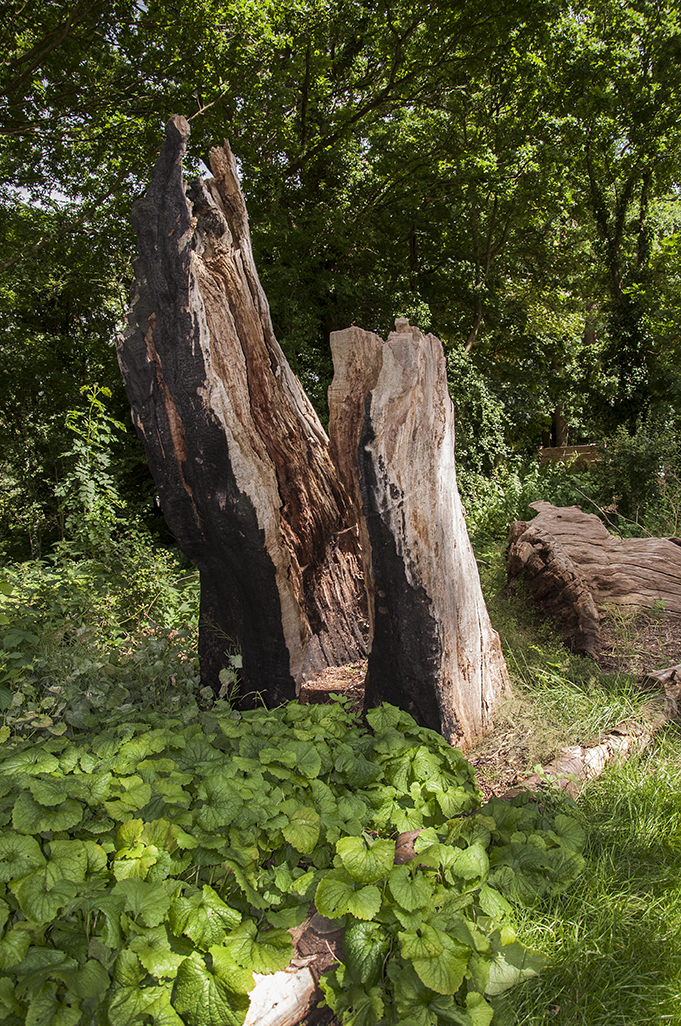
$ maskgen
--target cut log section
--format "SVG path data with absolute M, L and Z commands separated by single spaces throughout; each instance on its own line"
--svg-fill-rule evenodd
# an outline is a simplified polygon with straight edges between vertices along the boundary
M 386 340 L 356 327 L 331 334 L 335 374 L 329 393 L 331 449 L 345 487 L 361 508 L 360 529 L 373 637 L 365 687 L 365 703 L 372 707 L 386 701 L 408 710 L 418 722 L 439 732 L 453 744 L 467 744 L 491 728 L 493 711 L 501 695 L 511 690 L 498 635 L 491 627 L 481 590 L 477 566 L 468 535 L 456 481 L 454 445 L 454 410 L 448 393 L 443 346 L 434 335 L 425 336 L 405 319 L 396 319 L 396 329 Z
M 663 538 L 623 539 L 612 536 L 597 516 L 585 513 L 578 506 L 559 508 L 541 500 L 530 505 L 539 512 L 533 521 L 515 523 L 511 526 L 508 559 L 509 582 L 522 581 L 526 587 L 528 599 L 544 613 L 556 617 L 566 638 L 574 651 L 599 655 L 601 619 L 614 605 L 644 610 L 659 609 L 674 617 L 681 617 L 681 548 L 675 540 Z

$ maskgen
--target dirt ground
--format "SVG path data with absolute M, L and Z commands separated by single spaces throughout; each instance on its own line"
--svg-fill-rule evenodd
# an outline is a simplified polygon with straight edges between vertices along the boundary
M 598 661 L 601 668 L 609 672 L 626 672 L 643 678 L 649 672 L 681 664 L 681 617 L 672 616 L 664 611 L 655 611 L 648 613 L 621 607 L 612 611 L 601 622 L 601 651 Z

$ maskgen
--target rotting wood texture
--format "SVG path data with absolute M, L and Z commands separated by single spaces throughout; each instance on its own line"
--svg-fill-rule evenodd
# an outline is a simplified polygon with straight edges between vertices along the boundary
M 347 489 L 361 505 L 360 525 L 373 635 L 365 688 L 365 703 L 371 707 L 385 700 L 406 709 L 421 723 L 441 732 L 451 743 L 467 743 L 492 727 L 493 711 L 503 693 L 510 693 L 510 685 L 498 635 L 490 625 L 456 482 L 453 407 L 448 393 L 444 354 L 440 341 L 399 318 L 387 341 L 355 327 L 331 334 L 335 376 L 329 392 L 331 449 Z
M 190 125 L 178 115 L 171 119 L 147 196 L 136 203 L 132 214 L 138 242 L 131 310 L 118 354 L 136 428 L 144 444 L 169 529 L 201 573 L 200 653 L 202 680 L 216 690 L 233 646 L 242 652 L 241 693 L 260 691 L 271 705 L 297 696 L 303 683 L 331 667 L 359 662 L 370 651 L 365 704 L 395 703 L 454 743 L 466 744 L 491 727 L 494 705 L 510 687 L 498 637 L 490 626 L 456 484 L 453 415 L 441 343 L 401 320 L 386 342 L 356 327 L 332 336 L 336 376 L 330 391 L 330 442 L 276 340 L 252 254 L 246 207 L 228 142 L 210 152 L 213 179 L 183 183 L 182 162 Z
M 210 151 L 213 180 L 192 182 L 185 193 L 181 167 L 190 125 L 177 115 L 170 121 L 148 194 L 132 208 L 139 252 L 128 329 L 117 350 L 135 425 L 143 441 L 169 528 L 183 550 L 199 567 L 201 582 L 200 660 L 203 681 L 217 690 L 219 670 L 228 665 L 230 647 L 239 646 L 243 657 L 243 690 L 262 689 L 273 702 L 294 698 L 302 680 L 330 666 L 352 662 L 366 655 L 367 632 L 363 579 L 354 512 L 330 460 L 326 433 L 274 337 L 266 298 L 260 285 L 252 254 L 246 209 L 229 145 Z
M 577 506 L 559 508 L 540 500 L 530 505 L 539 513 L 531 522 L 515 522 L 511 527 L 508 554 L 509 582 L 520 580 L 525 584 L 530 601 L 544 612 L 557 618 L 574 651 L 598 655 L 600 647 L 600 618 L 614 605 L 643 609 L 659 608 L 673 616 L 681 616 L 681 547 L 677 539 L 658 538 L 638 539 L 623 539 L 612 536 L 597 516 L 585 513 Z

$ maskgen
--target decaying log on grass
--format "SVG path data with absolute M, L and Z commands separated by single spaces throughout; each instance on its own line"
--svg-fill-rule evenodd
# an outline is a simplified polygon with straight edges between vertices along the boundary
M 675 709 L 668 695 L 651 702 L 635 720 L 621 722 L 604 735 L 600 743 L 594 747 L 573 746 L 561 750 L 552 762 L 542 767 L 541 774 L 536 773 L 524 778 L 501 796 L 504 801 L 524 792 L 545 790 L 547 786 L 556 788 L 571 797 L 577 797 L 585 784 L 598 778 L 603 772 L 608 762 L 615 758 L 625 758 L 647 747 L 655 732 L 668 724 Z
M 387 341 L 355 327 L 331 334 L 335 376 L 329 391 L 331 449 L 347 490 L 361 506 L 360 530 L 373 636 L 365 687 L 365 702 L 372 707 L 386 700 L 409 711 L 417 721 L 441 733 L 450 743 L 468 743 L 491 727 L 494 706 L 510 686 L 498 635 L 490 625 L 456 482 L 453 407 L 448 393 L 444 355 L 440 341 L 399 318 Z
M 578 507 L 557 508 L 546 502 L 535 502 L 531 506 L 539 512 L 533 521 L 516 523 L 511 526 L 508 559 L 509 581 L 523 580 L 530 601 L 547 613 L 557 618 L 574 651 L 598 654 L 600 646 L 600 624 L 602 615 L 615 605 L 641 609 L 662 608 L 671 616 L 681 616 L 681 546 L 674 540 L 664 538 L 623 539 L 612 536 L 597 516 L 585 513 Z
M 347 664 L 366 656 L 368 625 L 355 513 L 332 465 L 326 433 L 274 337 L 267 300 L 260 285 L 252 254 L 246 208 L 229 145 L 210 151 L 213 180 L 192 182 L 185 192 L 181 167 L 190 125 L 177 115 L 170 121 L 148 194 L 133 207 L 133 221 L 139 243 L 132 306 L 125 338 L 119 340 L 118 355 L 136 427 L 144 445 L 167 523 L 182 549 L 198 565 L 201 581 L 200 661 L 203 682 L 217 690 L 219 670 L 228 664 L 230 646 L 239 645 L 243 657 L 242 690 L 261 690 L 272 703 L 293 698 L 302 680 L 330 666 Z

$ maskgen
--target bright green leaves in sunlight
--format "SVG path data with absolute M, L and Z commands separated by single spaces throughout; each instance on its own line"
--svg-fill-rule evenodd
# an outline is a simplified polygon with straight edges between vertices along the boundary
M 342 963 L 321 979 L 326 999 L 342 1023 L 414 1022 L 429 1026 L 486 1026 L 496 995 L 540 970 L 542 960 L 519 944 L 512 926 L 513 903 L 557 891 L 574 879 L 582 864 L 583 830 L 572 815 L 542 813 L 537 806 L 490 802 L 482 811 L 473 772 L 461 753 L 396 709 L 386 706 L 368 712 L 366 729 L 340 703 L 235 712 L 223 702 L 188 723 L 150 712 L 112 712 L 103 734 L 81 727 L 70 737 L 4 743 L 0 752 L 0 958 L 0 1012 L 9 1026 L 42 1021 L 80 1026 L 101 1020 L 119 1026 L 148 1019 L 164 1026 L 242 1026 L 256 974 L 285 970 L 294 954 L 291 931 L 309 915 L 311 903 L 342 932 Z M 394 811 L 421 824 L 412 861 L 397 866 Z

